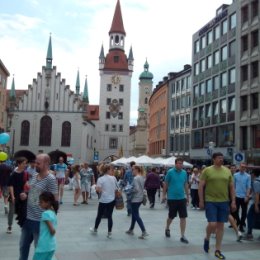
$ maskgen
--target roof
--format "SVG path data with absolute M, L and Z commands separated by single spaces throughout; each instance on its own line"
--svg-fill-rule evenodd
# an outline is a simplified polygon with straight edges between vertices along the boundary
M 121 10 L 120 1 L 118 0 L 117 3 L 115 10 L 115 11 L 112 23 L 111 28 L 109 32 L 109 36 L 112 33 L 120 33 L 124 35 L 126 35 L 123 23 L 122 15 Z
M 117 49 L 112 49 L 114 50 L 110 50 L 106 57 L 105 62 L 104 69 L 118 70 L 129 71 L 128 65 L 128 61 L 126 56 L 123 50 Z M 116 59 L 115 61 L 115 57 L 119 57 Z
M 6 67 L 5 66 L 1 59 L 0 60 L 0 66 L 4 71 L 7 75 L 8 76 L 10 76 L 10 74 Z

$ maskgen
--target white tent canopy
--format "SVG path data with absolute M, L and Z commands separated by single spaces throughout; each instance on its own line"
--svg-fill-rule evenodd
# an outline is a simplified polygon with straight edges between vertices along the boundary
M 113 165 L 120 166 L 125 166 L 127 163 L 127 158 L 123 157 L 121 158 L 116 160 L 112 162 Z
M 154 162 L 154 160 L 148 156 L 144 155 L 141 156 L 137 158 L 136 159 L 135 161 L 137 165 L 146 166 L 152 166 Z
M 164 159 L 161 161 L 162 165 L 169 167 L 174 166 L 175 164 L 176 157 L 173 156 L 165 159 Z M 183 165 L 185 168 L 192 168 L 193 166 L 193 165 L 185 161 L 184 160 Z

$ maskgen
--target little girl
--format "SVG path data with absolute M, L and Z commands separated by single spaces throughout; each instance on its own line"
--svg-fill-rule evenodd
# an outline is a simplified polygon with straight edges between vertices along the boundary
M 56 248 L 56 237 L 54 236 L 56 232 L 57 222 L 57 218 L 56 216 L 58 208 L 58 205 L 53 194 L 50 192 L 43 192 L 39 197 L 39 204 L 42 209 L 44 209 L 44 212 L 42 213 L 40 225 L 40 230 L 38 242 L 36 247 L 34 257 L 33 255 L 33 260 L 51 260 Z
M 80 173 L 80 165 L 75 165 L 73 168 L 74 175 L 73 176 L 73 180 L 74 196 L 74 204 L 72 205 L 77 206 L 79 205 L 78 202 L 78 201 L 81 191 L 81 183 L 80 178 L 81 180 Z

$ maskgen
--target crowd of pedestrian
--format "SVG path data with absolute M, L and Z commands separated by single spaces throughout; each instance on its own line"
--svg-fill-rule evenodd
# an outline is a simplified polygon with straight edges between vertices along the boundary
M 238 242 L 242 239 L 253 240 L 253 231 L 260 216 L 259 202 L 260 188 L 260 169 L 253 169 L 251 176 L 247 171 L 246 163 L 241 163 L 238 168 L 234 165 L 228 166 L 223 165 L 223 155 L 215 152 L 212 157 L 213 162 L 212 166 L 194 167 L 190 169 L 183 169 L 183 158 L 176 158 L 175 166 L 169 169 L 154 167 L 145 169 L 134 162 L 130 163 L 129 168 L 120 167 L 116 168 L 111 164 L 101 163 L 94 168 L 90 167 L 88 163 L 69 165 L 65 163 L 63 157 L 59 157 L 57 164 L 50 166 L 50 157 L 46 154 L 38 154 L 36 159 L 28 163 L 25 157 L 16 158 L 16 166 L 12 168 L 3 162 L 0 163 L 0 193 L 3 197 L 5 213 L 8 217 L 7 226 L 7 233 L 11 235 L 14 216 L 17 222 L 21 227 L 20 248 L 20 260 L 28 259 L 30 245 L 34 241 L 36 248 L 33 260 L 51 259 L 55 251 L 56 245 L 55 235 L 57 227 L 57 213 L 59 205 L 63 204 L 64 185 L 68 185 L 69 189 L 73 190 L 71 201 L 73 205 L 87 204 L 94 190 L 98 197 L 98 202 L 97 214 L 94 225 L 90 230 L 93 234 L 97 234 L 100 223 L 103 218 L 107 218 L 107 237 L 112 238 L 113 220 L 113 213 L 117 193 L 123 193 L 126 200 L 126 214 L 131 217 L 130 225 L 125 234 L 133 235 L 136 222 L 141 230 L 140 239 L 145 239 L 148 235 L 144 219 L 140 215 L 140 207 L 144 202 L 147 193 L 150 209 L 154 209 L 156 202 L 156 193 L 168 209 L 168 215 L 166 219 L 165 234 L 167 238 L 171 236 L 170 226 L 179 216 L 180 236 L 180 242 L 188 244 L 189 240 L 185 235 L 188 213 L 187 206 L 194 210 L 205 210 L 205 215 L 208 223 L 206 229 L 203 246 L 204 252 L 209 253 L 211 235 L 216 237 L 215 248 L 215 256 L 219 259 L 225 259 L 222 249 L 222 241 L 224 233 L 224 223 L 230 221 L 230 226 L 234 229 Z

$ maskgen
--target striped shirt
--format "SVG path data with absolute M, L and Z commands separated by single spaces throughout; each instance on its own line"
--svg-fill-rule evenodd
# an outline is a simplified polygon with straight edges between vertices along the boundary
M 27 219 L 33 220 L 35 221 L 39 221 L 41 220 L 41 216 L 44 210 L 40 208 L 39 203 L 39 197 L 42 192 L 46 191 L 51 192 L 55 195 L 59 192 L 58 191 L 56 180 L 55 177 L 51 174 L 49 173 L 46 177 L 40 180 L 37 179 L 38 174 L 33 175 L 30 185 L 30 188 L 28 196 L 27 207 Z

